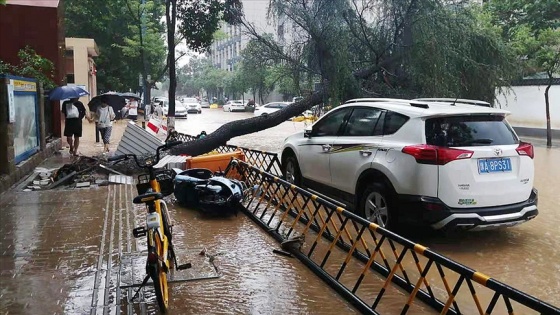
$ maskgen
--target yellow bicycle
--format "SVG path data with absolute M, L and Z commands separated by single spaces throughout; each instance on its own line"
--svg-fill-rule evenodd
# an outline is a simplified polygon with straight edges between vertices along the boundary
M 147 159 L 141 164 L 135 154 L 128 154 L 111 157 L 107 161 L 114 162 L 133 158 L 138 166 L 148 170 L 148 174 L 143 174 L 138 177 L 139 182 L 137 186 L 139 194 L 132 201 L 136 204 L 146 204 L 147 208 L 146 225 L 133 229 L 133 235 L 137 238 L 147 236 L 148 252 L 146 266 L 146 276 L 132 299 L 136 298 L 142 287 L 146 285 L 149 279 L 152 279 L 159 308 L 163 314 L 167 311 L 169 304 L 169 298 L 167 274 L 174 265 L 177 271 L 192 267 L 190 263 L 178 265 L 172 241 L 172 227 L 167 207 L 163 197 L 172 191 L 172 175 L 169 170 L 157 171 L 153 167 L 160 161 L 160 152 L 182 143 L 181 141 L 171 141 L 157 148 L 155 159 Z M 164 184 L 166 189 L 161 191 Z

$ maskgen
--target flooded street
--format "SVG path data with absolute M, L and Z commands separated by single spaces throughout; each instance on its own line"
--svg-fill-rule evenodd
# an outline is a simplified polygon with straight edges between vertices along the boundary
M 130 286 L 140 283 L 145 273 L 145 238 L 133 239 L 131 229 L 144 225 L 145 211 L 142 206 L 134 206 L 129 200 L 138 193 L 133 185 L 111 185 L 92 189 L 25 192 L 12 190 L 2 195 L 0 205 L 0 314 L 158 314 L 153 287 L 149 286 L 140 291 L 138 299 L 130 300 L 137 289 Z M 359 313 L 298 260 L 272 253 L 281 246 L 243 213 L 229 217 L 212 217 L 176 205 L 171 195 L 168 199 L 173 220 L 173 239 L 179 263 L 191 262 L 194 268 L 183 271 L 175 271 L 170 274 L 170 314 L 355 314 Z M 560 238 L 558 234 L 560 223 L 560 199 L 556 195 L 556 187 L 560 186 L 560 148 L 545 149 L 537 139 L 535 150 L 536 186 L 539 191 L 539 216 L 528 223 L 502 230 L 448 235 L 415 236 L 415 240 L 461 263 L 556 306 L 560 305 Z M 278 153 L 285 137 L 305 127 L 303 123 L 285 122 L 275 128 L 233 139 L 230 144 Z M 177 120 L 177 130 L 194 136 L 203 130 L 210 133 L 228 121 L 252 115 L 245 113 L 230 113 L 205 109 L 202 115 L 189 115 L 188 120 Z M 390 285 L 386 296 L 377 310 L 383 314 L 399 313 L 408 295 Z M 372 271 L 357 292 L 371 297 L 364 301 L 370 305 L 385 279 Z M 353 259 L 341 279 L 351 287 L 364 265 Z M 346 255 L 335 249 L 324 269 L 335 274 Z M 433 309 L 416 300 L 407 314 L 430 314 Z M 327 248 L 319 246 L 314 256 L 320 262 Z M 409 260 L 406 267 L 414 269 Z M 490 295 L 480 297 L 488 301 Z
M 198 212 L 177 207 L 172 213 L 177 228 L 174 231 L 177 248 L 206 248 L 207 253 L 215 257 L 215 263 L 222 276 L 218 279 L 173 284 L 171 294 L 171 309 L 174 314 L 338 314 L 357 314 L 357 312 L 302 264 L 296 259 L 273 254 L 272 249 L 279 249 L 279 244 L 264 232 L 248 218 L 242 214 L 228 218 L 216 218 L 208 217 Z
M 476 270 L 480 271 L 494 278 L 554 305 L 560 305 L 560 200 L 557 189 L 560 185 L 560 148 L 556 139 L 552 149 L 546 148 L 542 139 L 524 139 L 535 144 L 535 186 L 539 192 L 539 214 L 535 219 L 515 227 L 491 231 L 462 233 L 455 235 L 444 235 L 416 236 L 414 240 Z M 300 122 L 285 122 L 278 126 L 261 132 L 232 139 L 229 143 L 256 149 L 275 152 L 280 150 L 284 139 L 291 134 L 304 129 L 304 124 Z M 226 113 L 219 110 L 206 110 L 200 115 L 189 115 L 188 120 L 177 120 L 177 130 L 189 134 L 196 134 L 203 130 L 211 132 L 226 122 L 244 117 L 253 117 L 248 113 Z

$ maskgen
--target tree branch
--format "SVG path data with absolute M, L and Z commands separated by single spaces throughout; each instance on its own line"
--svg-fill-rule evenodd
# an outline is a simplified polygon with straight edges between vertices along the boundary
M 296 116 L 316 105 L 322 102 L 327 90 L 323 90 L 316 92 L 302 100 L 286 107 L 279 111 L 270 114 L 246 119 L 228 122 L 220 127 L 215 131 L 211 133 L 204 138 L 188 142 L 178 146 L 174 147 L 170 150 L 171 154 L 186 154 L 192 156 L 197 156 L 209 152 L 222 145 L 224 145 L 231 139 L 235 137 L 256 132 L 276 126 L 292 117 Z

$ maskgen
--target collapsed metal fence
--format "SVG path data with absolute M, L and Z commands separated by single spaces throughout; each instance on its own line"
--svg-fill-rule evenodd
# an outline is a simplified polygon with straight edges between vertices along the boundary
M 251 192 L 244 201 L 245 213 L 278 241 L 288 245 L 287 249 L 360 311 L 367 314 L 393 313 L 400 308 L 400 313 L 481 314 L 560 314 L 560 309 L 509 286 L 376 225 L 336 205 L 325 199 L 281 179 L 281 167 L 278 154 L 229 145 L 224 145 L 215 149 L 219 154 L 240 150 L 244 152 L 246 162 L 233 160 L 225 176 L 243 180 Z M 178 140 L 191 141 L 197 137 L 178 133 Z M 414 303 L 417 298 L 425 303 Z
M 290 246 L 286 248 L 360 311 L 367 314 L 394 313 L 397 308 L 401 314 L 438 312 L 444 314 L 515 314 L 560 314 L 560 309 L 553 306 L 500 282 L 374 224 L 324 199 L 250 164 L 249 163 L 233 160 L 225 176 L 242 179 L 251 190 L 244 203 L 246 214 L 267 231 L 277 240 Z M 425 303 L 414 303 L 417 298 Z M 268 161 L 278 162 L 276 157 Z

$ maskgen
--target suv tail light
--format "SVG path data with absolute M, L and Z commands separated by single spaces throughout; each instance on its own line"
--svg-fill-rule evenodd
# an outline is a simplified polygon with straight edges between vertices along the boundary
M 519 155 L 524 155 L 529 156 L 532 160 L 534 157 L 534 152 L 533 145 L 530 143 L 520 141 L 519 145 L 516 149 L 516 150 Z
M 423 164 L 445 165 L 449 162 L 456 160 L 463 159 L 467 159 L 471 158 L 474 152 L 473 151 L 434 146 L 432 145 L 421 144 L 419 145 L 405 146 L 402 150 L 403 153 L 411 155 L 415 158 L 418 163 Z

